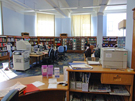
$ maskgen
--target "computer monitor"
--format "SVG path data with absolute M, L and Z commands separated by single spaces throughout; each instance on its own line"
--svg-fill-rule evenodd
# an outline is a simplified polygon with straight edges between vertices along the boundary
M 7 93 L 1 101 L 18 101 L 19 91 L 16 89 L 12 89 L 14 90 L 10 90 L 8 93 L 8 95 Z
M 21 41 L 17 41 L 16 46 L 17 50 L 28 50 L 30 54 L 31 52 L 31 45 L 28 41 L 20 40 Z

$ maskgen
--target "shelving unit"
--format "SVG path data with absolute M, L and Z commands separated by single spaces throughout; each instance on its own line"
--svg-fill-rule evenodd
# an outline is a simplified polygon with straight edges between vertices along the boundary
M 39 43 L 42 43 L 44 46 L 45 43 L 49 44 L 53 44 L 54 46 L 54 37 L 38 37 L 39 39 Z
M 69 38 L 67 38 L 67 50 L 71 51 L 72 49 L 73 51 L 73 38 L 71 37 Z
M 119 48 L 125 48 L 125 39 L 127 38 L 123 37 L 118 37 L 117 41 L 118 47 Z
M 124 101 L 123 100 L 119 100 L 117 99 L 124 99 L 124 100 L 125 101 L 132 101 L 133 93 L 133 88 L 134 72 L 127 72 L 127 70 L 120 72 L 122 71 L 116 70 L 113 71 L 109 69 L 104 69 L 100 66 L 93 66 L 93 69 L 91 70 L 77 70 L 67 69 L 68 73 L 68 87 L 69 91 L 67 93 L 67 101 L 76 101 L 76 100 L 71 98 L 75 97 L 77 94 L 79 99 L 80 96 L 80 99 L 85 98 L 84 96 L 89 96 L 89 100 L 91 101 L 90 98 L 95 98 L 95 96 L 99 96 L 97 98 L 103 97 L 104 100 L 102 101 L 106 101 L 106 98 L 116 98 L 116 100 L 120 101 Z M 117 94 L 118 93 L 111 94 L 112 90 L 112 86 L 113 87 L 115 86 L 121 86 L 125 88 L 125 89 L 128 93 L 129 94 L 125 95 L 121 93 Z M 94 84 L 100 84 L 99 87 L 99 91 L 92 91 L 91 89 L 93 82 L 97 82 Z M 100 85 L 102 85 L 104 87 L 109 85 L 111 87 L 107 87 L 107 91 L 106 89 L 102 89 Z M 94 85 L 96 90 L 98 85 Z M 119 92 L 121 92 L 120 90 Z
M 61 38 L 59 37 L 55 37 L 54 40 L 55 46 L 60 46 L 61 44 Z
M 36 37 L 30 37 L 30 41 L 29 41 L 32 46 L 39 44 L 38 43 L 38 38 Z
M 62 45 L 64 45 L 62 46 L 67 45 L 67 38 L 62 38 Z
M 117 44 L 117 37 L 103 37 L 103 42 L 102 47 L 112 47 Z
M 9 53 L 8 53 L 6 45 L 7 45 L 7 36 L 0 36 L 0 60 L 4 60 L 9 58 Z
M 97 38 L 95 37 L 88 37 L 88 43 L 89 43 L 94 46 L 96 47 L 97 43 Z

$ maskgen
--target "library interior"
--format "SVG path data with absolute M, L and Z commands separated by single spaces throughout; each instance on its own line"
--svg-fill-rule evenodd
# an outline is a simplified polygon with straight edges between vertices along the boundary
M 0 0 L 0 101 L 135 101 L 135 0 Z

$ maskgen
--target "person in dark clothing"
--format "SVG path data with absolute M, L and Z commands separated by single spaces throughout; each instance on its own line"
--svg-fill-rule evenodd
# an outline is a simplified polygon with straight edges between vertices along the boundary
M 92 55 L 93 53 L 94 46 L 92 45 L 87 45 L 90 47 L 86 50 L 85 54 L 86 58 L 89 57 L 91 57 L 91 53 Z

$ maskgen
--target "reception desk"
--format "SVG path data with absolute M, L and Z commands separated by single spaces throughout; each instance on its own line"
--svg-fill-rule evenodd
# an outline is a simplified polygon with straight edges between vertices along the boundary
M 49 89 L 48 86 L 48 84 L 49 86 L 48 81 L 50 78 L 42 77 L 42 75 L 38 76 L 33 76 L 29 77 L 21 78 L 14 79 L 0 83 L 0 90 L 7 88 L 11 86 L 12 86 L 18 82 L 22 83 L 23 84 L 28 84 L 32 83 L 36 81 L 40 81 L 46 84 L 44 85 L 43 85 L 39 87 L 37 87 L 41 90 L 38 92 L 27 95 L 19 95 L 19 101 L 62 101 L 64 100 L 66 95 L 66 90 L 67 92 L 68 88 L 67 86 L 57 85 L 57 88 Z M 63 81 L 63 77 L 64 79 L 63 75 L 60 75 L 60 78 L 57 79 L 57 81 Z

